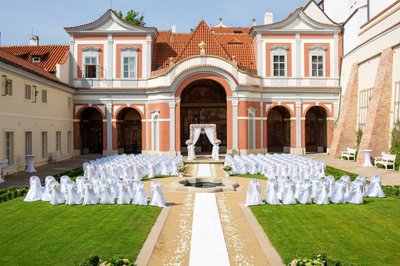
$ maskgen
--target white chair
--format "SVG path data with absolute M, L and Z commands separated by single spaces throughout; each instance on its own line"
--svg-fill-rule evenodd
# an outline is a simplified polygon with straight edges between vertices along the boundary
M 56 181 L 50 181 L 49 185 L 50 199 L 50 204 L 55 205 L 63 204 L 65 202 L 65 198 L 63 194 L 61 192 L 59 183 Z
M 132 204 L 139 205 L 147 205 L 147 194 L 144 185 L 145 184 L 142 181 L 134 182 L 134 184 L 135 196 L 132 202 Z
M 288 181 L 284 183 L 284 190 L 282 194 L 282 203 L 285 205 L 296 204 L 296 201 L 294 195 L 294 185 L 292 181 Z
M 316 204 L 325 205 L 329 204 L 328 193 L 328 182 L 326 181 L 319 181 L 317 185 L 317 189 L 316 194 L 314 199 L 314 203 Z
M 44 201 L 50 201 L 51 197 L 50 190 L 50 185 L 49 187 L 50 182 L 55 181 L 53 182 L 57 182 L 53 176 L 47 176 L 45 179 L 45 189 L 42 195 L 42 196 L 41 200 Z
M 312 185 L 311 180 L 306 180 L 302 182 L 299 189 L 298 202 L 301 204 L 310 204 L 312 203 L 311 199 L 312 191 Z
M 117 202 L 117 204 L 123 205 L 121 204 L 130 204 L 130 196 L 128 188 L 128 184 L 124 181 L 120 181 L 119 186 Z
M 110 183 L 106 181 L 101 181 L 100 186 L 100 204 L 115 204 L 115 200 L 114 195 L 112 189 L 112 187 Z
M 85 186 L 84 191 L 83 200 L 82 204 L 85 205 L 94 205 L 99 203 L 99 198 L 96 194 L 94 190 L 93 184 L 89 181 L 85 181 L 84 186 Z
M 383 198 L 385 197 L 385 193 L 383 191 L 381 187 L 381 177 L 379 176 L 372 176 L 371 179 L 370 184 L 368 188 L 368 197 L 374 197 Z
M 151 199 L 149 205 L 154 206 L 162 207 L 165 208 L 166 206 L 166 202 L 164 194 L 162 190 L 162 185 L 160 181 L 152 181 L 151 184 Z
M 255 179 L 251 179 L 249 183 L 246 200 L 246 206 L 259 205 L 263 204 L 260 194 L 261 192 L 261 186 L 259 180 Z
M 271 205 L 281 205 L 281 204 L 278 197 L 278 184 L 276 180 L 277 179 L 274 179 L 270 178 L 267 183 L 265 194 L 265 198 L 266 202 L 267 203 Z
M 364 184 L 359 178 L 352 183 L 352 186 L 349 194 L 347 198 L 347 202 L 349 203 L 358 204 L 363 204 L 363 193 L 362 188 Z
M 70 180 L 68 181 L 66 181 L 66 187 L 65 200 L 65 204 L 70 205 L 77 205 L 82 203 L 82 198 L 78 191 L 76 184 L 76 183 Z
M 335 190 L 332 197 L 331 196 L 331 201 L 336 204 L 341 204 L 346 203 L 346 199 L 345 194 L 347 184 L 342 180 L 338 180 L 335 184 Z
M 36 176 L 31 176 L 30 179 L 30 187 L 28 192 L 25 198 L 24 199 L 25 202 L 31 202 L 41 200 L 41 199 L 43 195 L 40 178 Z
M 60 181 L 60 186 L 61 192 L 65 194 L 67 189 L 66 187 L 66 183 L 69 181 L 71 181 L 70 177 L 65 175 L 63 176 L 61 176 Z

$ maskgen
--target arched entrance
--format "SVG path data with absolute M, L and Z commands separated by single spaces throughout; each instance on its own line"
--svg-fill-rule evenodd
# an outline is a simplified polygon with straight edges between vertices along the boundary
M 220 148 L 220 152 L 225 152 L 227 144 L 227 112 L 226 93 L 223 87 L 216 81 L 206 79 L 192 82 L 184 89 L 181 95 L 180 125 L 181 135 L 180 133 L 181 150 L 186 152 L 186 147 L 185 143 L 189 138 L 191 124 L 216 124 L 217 130 L 217 138 L 221 141 Z M 202 134 L 196 144 L 196 153 L 210 153 L 212 150 L 212 146 L 206 135 Z
M 141 153 L 142 143 L 142 127 L 141 116 L 139 112 L 133 108 L 124 108 L 118 113 L 117 120 L 118 144 L 118 149 L 119 153 Z
M 271 109 L 268 113 L 267 120 L 267 146 L 268 152 L 290 152 L 291 131 L 290 120 L 290 114 L 287 108 L 280 106 L 276 106 Z
M 80 136 L 81 150 L 81 154 L 102 153 L 103 151 L 103 127 L 102 116 L 100 112 L 96 109 L 92 107 L 84 109 L 81 115 L 80 124 Z
M 306 114 L 305 129 L 305 138 L 306 152 L 326 152 L 327 144 L 327 116 L 326 112 L 323 107 L 315 106 L 309 109 Z

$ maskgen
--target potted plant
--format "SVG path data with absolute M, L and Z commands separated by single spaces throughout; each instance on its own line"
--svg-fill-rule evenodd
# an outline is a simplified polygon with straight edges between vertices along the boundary
M 231 175 L 232 167 L 228 166 L 224 166 L 223 169 L 225 172 L 226 176 L 227 176 Z
M 178 169 L 179 177 L 183 177 L 183 173 L 184 174 L 186 170 L 184 165 L 180 166 Z

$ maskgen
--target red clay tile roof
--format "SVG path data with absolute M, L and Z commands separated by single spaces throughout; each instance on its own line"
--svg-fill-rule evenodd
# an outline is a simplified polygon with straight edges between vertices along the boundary
M 50 73 L 45 70 L 42 68 L 19 57 L 13 55 L 9 53 L 3 48 L 0 47 L 0 61 L 17 67 L 47 79 L 49 80 L 65 86 L 72 87 L 62 82 Z
M 9 53 L 19 57 L 24 60 L 28 62 L 32 62 L 32 56 L 41 56 L 41 63 L 32 63 L 49 72 L 56 72 L 56 64 L 61 64 L 65 63 L 66 59 L 68 58 L 69 50 L 69 45 L 40 45 L 38 46 L 10 46 L 0 47 L 4 50 Z
M 173 33 L 170 31 L 160 31 L 157 39 L 153 61 L 153 70 L 155 71 L 169 66 L 170 58 L 176 63 L 186 58 L 200 54 L 200 49 L 198 45 L 202 40 L 207 44 L 206 49 L 206 54 L 220 57 L 225 59 L 231 61 L 233 56 L 236 58 L 239 67 L 248 70 L 256 70 L 254 50 L 253 52 L 252 40 L 249 34 L 250 28 L 209 28 L 205 22 L 201 21 L 192 33 Z

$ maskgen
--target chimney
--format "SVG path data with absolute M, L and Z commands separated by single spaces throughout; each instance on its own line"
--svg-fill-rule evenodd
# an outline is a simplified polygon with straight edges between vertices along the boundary
M 227 27 L 227 26 L 223 24 L 223 18 L 219 18 L 219 23 L 214 26 L 214 27 L 219 28 L 223 28 Z
M 39 37 L 36 35 L 31 35 L 29 39 L 29 46 L 38 46 L 39 44 Z
M 266 14 L 265 12 L 264 20 L 264 24 L 272 24 L 273 22 L 273 13 L 269 12 L 267 12 Z
M 172 25 L 171 30 L 172 33 L 176 33 L 176 25 L 174 25 L 176 24 Z
M 256 23 L 256 19 L 252 19 L 252 26 L 256 26 L 257 24 Z

